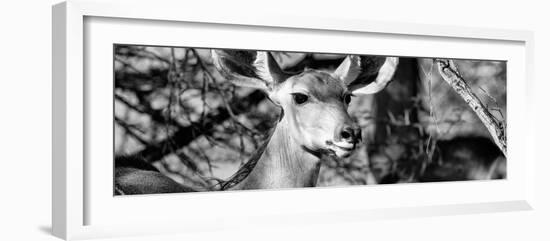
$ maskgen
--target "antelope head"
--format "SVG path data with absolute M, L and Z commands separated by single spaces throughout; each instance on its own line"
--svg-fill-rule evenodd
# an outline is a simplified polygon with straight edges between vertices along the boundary
M 325 154 L 341 157 L 349 156 L 361 140 L 361 130 L 346 111 L 353 96 L 376 93 L 384 88 L 390 81 L 397 66 L 398 59 L 393 57 L 362 56 L 348 55 L 334 72 L 314 69 L 307 69 L 297 74 L 291 74 L 283 71 L 271 53 L 259 51 L 221 50 L 212 50 L 213 62 L 220 72 L 236 85 L 257 88 L 263 90 L 272 102 L 281 108 L 282 114 L 278 127 L 282 125 L 287 128 L 288 138 L 296 145 L 307 151 L 316 155 Z

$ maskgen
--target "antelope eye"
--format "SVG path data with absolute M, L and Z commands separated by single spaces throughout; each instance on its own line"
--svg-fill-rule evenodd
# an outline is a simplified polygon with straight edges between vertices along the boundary
M 343 100 L 347 106 L 351 101 L 351 99 L 352 95 L 350 94 L 345 94 L 343 98 Z
M 309 98 L 307 95 L 299 93 L 294 93 L 292 94 L 294 102 L 299 105 L 303 104 L 308 101 L 308 97 Z

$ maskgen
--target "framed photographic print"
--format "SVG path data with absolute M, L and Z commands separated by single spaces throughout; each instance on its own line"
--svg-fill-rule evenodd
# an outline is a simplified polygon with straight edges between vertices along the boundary
M 472 213 L 531 209 L 534 157 L 531 151 L 533 130 L 529 126 L 529 84 L 532 65 L 532 36 L 531 32 L 331 19 L 304 19 L 276 14 L 245 15 L 240 13 L 220 14 L 198 10 L 181 16 L 182 3 L 155 4 L 156 11 L 149 11 L 153 3 L 113 1 L 103 2 L 74 0 L 53 6 L 54 141 L 53 152 L 53 229 L 56 236 L 68 239 L 201 231 L 244 226 L 284 225 Z

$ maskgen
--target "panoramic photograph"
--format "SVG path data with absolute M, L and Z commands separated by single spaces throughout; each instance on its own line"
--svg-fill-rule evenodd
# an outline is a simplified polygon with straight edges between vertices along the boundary
M 114 150 L 114 195 L 118 195 L 301 188 L 506 179 L 506 61 L 443 58 L 358 55 L 351 53 L 323 53 L 250 50 L 115 44 L 113 48 Z

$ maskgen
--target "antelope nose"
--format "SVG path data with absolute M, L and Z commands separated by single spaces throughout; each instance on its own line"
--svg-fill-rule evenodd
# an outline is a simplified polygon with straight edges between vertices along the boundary
M 357 143 L 360 138 L 361 140 L 361 129 L 357 127 L 345 126 L 347 127 L 342 128 L 341 132 L 340 133 L 340 138 L 343 142 L 344 141 L 352 143 Z

